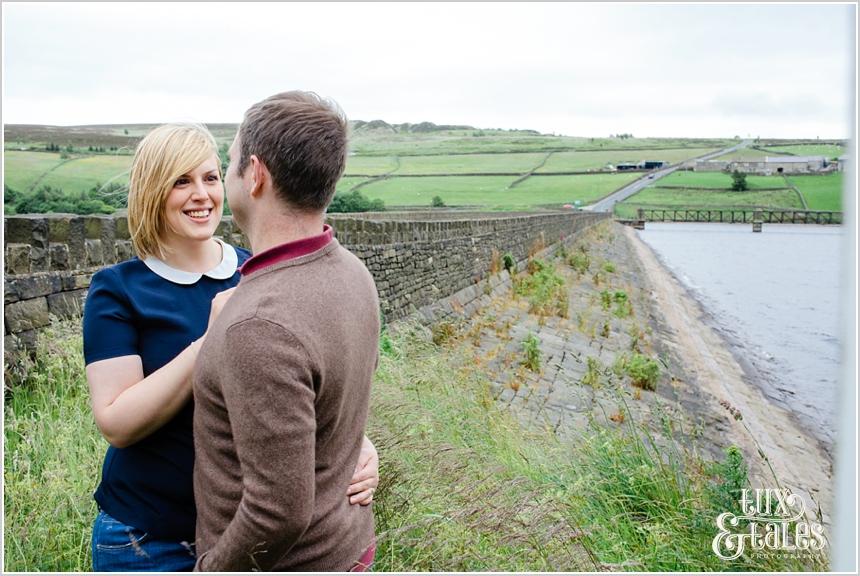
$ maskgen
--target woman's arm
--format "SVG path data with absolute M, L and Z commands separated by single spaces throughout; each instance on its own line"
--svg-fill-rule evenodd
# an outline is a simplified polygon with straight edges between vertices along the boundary
M 96 423 L 105 439 L 114 447 L 123 448 L 135 443 L 156 431 L 176 415 L 192 396 L 191 378 L 199 349 L 206 335 L 193 342 L 171 361 L 144 379 L 141 358 L 134 354 L 98 361 L 87 365 L 86 373 L 91 395 L 91 403 Z M 208 327 L 212 324 L 236 288 L 231 288 L 216 295 L 212 302 Z
M 103 360 L 86 365 L 86 373 L 91 395 L 91 403 L 96 423 L 105 439 L 114 447 L 123 448 L 135 443 L 149 435 L 172 419 L 192 396 L 191 376 L 201 340 L 193 343 L 166 365 L 144 378 L 140 356 L 125 356 Z

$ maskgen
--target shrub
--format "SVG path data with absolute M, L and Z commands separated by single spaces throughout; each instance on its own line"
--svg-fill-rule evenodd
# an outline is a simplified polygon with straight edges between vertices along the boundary
M 509 272 L 509 274 L 513 275 L 516 269 L 516 261 L 513 255 L 509 251 L 503 255 L 502 259 L 504 268 Z
M 586 252 L 578 251 L 569 257 L 567 261 L 570 266 L 580 274 L 583 274 L 587 272 L 590 266 L 590 258 Z
M 443 320 L 433 325 L 431 328 L 432 342 L 438 346 L 442 346 L 452 339 L 456 337 L 458 330 L 456 325 L 452 322 Z
M 524 296 L 528 298 L 530 303 L 530 312 L 543 316 L 556 315 L 562 317 L 567 317 L 569 310 L 568 296 L 563 279 L 556 271 L 554 267 L 539 259 L 530 259 L 528 265 L 527 270 L 530 274 L 514 281 L 514 293 L 519 296 Z
M 528 337 L 523 342 L 524 359 L 521 363 L 533 372 L 539 372 L 541 360 L 540 342 L 536 335 L 529 333 Z
M 729 511 L 737 510 L 740 497 L 741 490 L 749 487 L 747 467 L 740 449 L 735 446 L 730 446 L 725 449 L 725 460 L 721 463 L 712 464 L 710 471 L 715 478 L 707 491 L 707 496 L 713 510 L 720 513 Z
M 601 306 L 603 310 L 608 310 L 611 306 L 613 299 L 612 293 L 607 290 L 602 290 L 599 294 L 601 302 Z
M 745 174 L 736 170 L 732 172 L 732 184 L 731 189 L 734 191 L 744 191 L 748 190 L 748 184 L 746 180 L 746 174 Z
M 610 261 L 605 261 L 602 267 L 605 272 L 610 273 L 614 273 L 616 270 L 615 264 Z
M 44 185 L 34 192 L 19 194 L 13 205 L 16 212 L 20 214 L 35 213 L 58 213 L 91 214 L 100 213 L 111 214 L 124 205 L 126 198 L 125 187 L 120 184 L 112 184 L 106 187 L 96 186 L 89 190 L 76 193 L 66 193 L 62 189 Z M 118 194 L 112 193 L 117 189 L 122 191 Z
M 431 202 L 431 206 L 434 207 L 446 207 L 446 205 L 444 201 L 441 197 L 437 195 L 432 198 Z
M 602 366 L 598 358 L 590 356 L 587 359 L 587 369 L 580 381 L 583 384 L 595 389 L 600 388 L 600 379 L 602 368 Z
M 642 354 L 634 354 L 627 365 L 626 369 L 628 374 L 632 379 L 633 385 L 647 390 L 656 390 L 656 384 L 660 374 L 660 368 L 658 363 L 654 360 Z
M 336 194 L 328 208 L 327 212 L 332 213 L 346 213 L 376 211 L 385 211 L 384 202 L 380 199 L 370 200 L 359 191 L 355 190 L 347 193 Z
M 629 316 L 632 312 L 632 307 L 625 291 L 616 291 L 612 296 L 613 301 L 615 302 L 615 308 L 613 312 L 616 317 L 623 318 Z

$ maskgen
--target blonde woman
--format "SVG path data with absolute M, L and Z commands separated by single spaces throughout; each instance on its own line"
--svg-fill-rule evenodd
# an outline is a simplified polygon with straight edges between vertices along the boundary
M 98 427 L 109 444 L 102 470 L 102 480 L 94 495 L 99 508 L 91 539 L 94 571 L 191 571 L 196 559 L 194 543 L 196 514 L 193 494 L 192 371 L 205 333 L 240 278 L 238 269 L 251 253 L 213 238 L 223 210 L 224 189 L 215 139 L 203 126 L 178 123 L 155 128 L 138 144 L 130 175 L 128 207 L 129 230 L 137 257 L 94 274 L 84 312 L 84 352 L 93 413 Z M 378 481 L 378 457 L 372 444 L 366 439 L 347 496 L 352 504 L 369 504 Z

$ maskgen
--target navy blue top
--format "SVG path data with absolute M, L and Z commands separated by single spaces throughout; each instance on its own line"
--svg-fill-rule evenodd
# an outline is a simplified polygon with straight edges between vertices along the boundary
M 224 244 L 224 259 L 214 274 L 197 275 L 171 269 L 161 261 L 133 259 L 102 270 L 93 276 L 85 304 L 83 326 L 85 360 L 87 364 L 106 359 L 130 355 L 141 356 L 144 377 L 149 375 L 169 362 L 206 331 L 212 300 L 217 293 L 237 285 L 241 276 L 237 267 L 251 256 L 247 250 L 235 248 L 235 259 L 225 263 L 230 247 Z M 104 460 L 101 482 L 94 497 L 102 510 L 122 522 L 144 531 L 156 538 L 191 542 L 195 540 L 196 513 L 193 490 L 193 399 L 161 428 L 142 440 L 125 448 L 109 447 Z

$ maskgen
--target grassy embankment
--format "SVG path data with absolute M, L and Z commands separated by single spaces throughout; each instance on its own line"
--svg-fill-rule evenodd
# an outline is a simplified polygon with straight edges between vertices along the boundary
M 637 208 L 696 209 L 720 209 L 760 207 L 782 209 L 804 209 L 800 199 L 781 176 L 747 176 L 749 191 L 737 192 L 731 190 L 731 175 L 719 172 L 675 172 L 616 206 L 615 215 L 628 219 L 634 216 Z M 842 176 L 839 172 L 826 175 L 790 176 L 789 181 L 796 186 L 805 199 L 810 210 L 841 210 Z
M 736 508 L 736 490 L 747 484 L 744 462 L 733 451 L 722 465 L 707 464 L 683 449 L 656 451 L 630 417 L 623 426 L 594 424 L 574 443 L 561 442 L 551 431 L 525 429 L 504 406 L 492 402 L 487 377 L 476 363 L 467 338 L 454 334 L 437 346 L 426 329 L 403 325 L 395 334 L 382 336 L 382 356 L 374 387 L 368 433 L 380 449 L 382 481 L 374 504 L 379 542 L 376 571 L 697 570 L 797 570 L 805 568 L 795 561 L 745 557 L 729 564 L 718 559 L 711 550 L 716 514 Z M 91 496 L 100 473 L 100 463 L 106 445 L 97 432 L 89 411 L 78 323 L 59 325 L 42 341 L 37 364 L 26 382 L 16 385 L 5 405 L 5 571 L 90 571 L 89 548 L 90 524 L 96 512 Z

